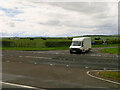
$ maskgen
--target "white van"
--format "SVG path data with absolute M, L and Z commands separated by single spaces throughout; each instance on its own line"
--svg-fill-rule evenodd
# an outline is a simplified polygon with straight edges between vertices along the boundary
M 89 37 L 82 37 L 80 38 L 74 38 L 72 39 L 72 43 L 70 47 L 70 51 L 71 55 L 73 53 L 80 53 L 85 52 L 91 50 L 91 38 Z

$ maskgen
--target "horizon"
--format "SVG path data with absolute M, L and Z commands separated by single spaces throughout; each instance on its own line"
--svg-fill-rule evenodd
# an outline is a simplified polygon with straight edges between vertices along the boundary
M 0 37 L 1 38 L 16 38 L 14 37 L 19 38 L 43 38 L 41 37 L 46 38 L 70 38 L 68 37 L 48 37 L 38 36 L 28 37 L 30 36 L 22 37 L 23 36 L 17 37 L 18 36 L 11 37 L 7 36 L 9 37 Z M 109 35 L 104 35 L 98 34 L 100 35 L 81 35 L 80 37 L 83 36 L 83 37 L 86 36 L 115 36 L 113 35 L 118 36 L 120 35 L 120 34 L 116 34 L 112 35 L 113 34 Z M 73 37 L 78 37 L 80 36 L 70 36 Z

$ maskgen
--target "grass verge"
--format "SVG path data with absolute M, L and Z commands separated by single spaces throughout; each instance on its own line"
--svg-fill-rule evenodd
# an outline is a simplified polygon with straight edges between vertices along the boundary
M 101 44 L 102 45 L 92 45 L 92 48 L 96 48 L 105 47 L 109 47 L 118 46 L 120 44 L 109 44 L 105 45 Z
M 31 51 L 29 50 L 33 51 L 32 50 L 38 51 L 36 50 L 69 50 L 69 46 L 64 46 L 66 47 L 45 47 L 41 48 L 43 47 L 37 48 L 39 47 L 34 48 L 30 47 L 4 47 L 0 48 L 0 50 L 24 50 Z M 110 44 L 108 45 L 92 45 L 92 48 L 107 47 L 119 46 L 117 45 L 119 44 Z
M 53 47 L 47 48 L 31 48 L 27 47 L 29 48 L 25 47 L 2 47 L 2 50 L 20 50 L 29 51 L 33 51 L 46 50 L 66 50 L 70 48 L 68 47 L 55 47 L 51 48 Z M 0 47 L 0 49 L 1 49 L 1 48 Z
M 109 48 L 98 50 L 101 52 L 105 53 L 116 54 L 120 55 L 118 46 L 117 48 Z
M 120 82 L 120 72 L 114 71 L 102 71 L 98 73 L 100 74 L 99 75 L 108 79 L 110 79 L 115 81 Z

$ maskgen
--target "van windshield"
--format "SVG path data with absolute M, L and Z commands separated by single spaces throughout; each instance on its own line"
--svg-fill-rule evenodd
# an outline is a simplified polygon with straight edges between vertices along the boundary
M 74 46 L 81 46 L 82 42 L 78 41 L 73 41 L 71 45 Z

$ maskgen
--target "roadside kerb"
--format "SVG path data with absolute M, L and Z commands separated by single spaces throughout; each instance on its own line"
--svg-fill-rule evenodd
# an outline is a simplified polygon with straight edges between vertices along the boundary
M 88 71 L 86 72 L 88 76 L 89 75 L 91 77 L 101 80 L 106 81 L 111 83 L 118 84 L 120 85 L 120 83 L 118 82 L 117 82 L 110 80 L 105 79 L 98 77 L 95 76 L 90 74 L 90 72 L 95 71 L 120 71 L 120 70 L 90 70 L 92 71 Z

